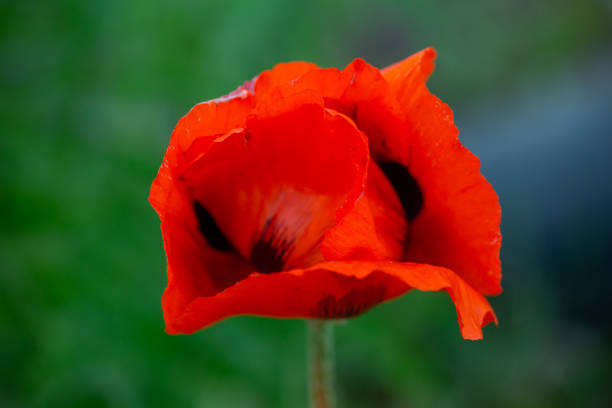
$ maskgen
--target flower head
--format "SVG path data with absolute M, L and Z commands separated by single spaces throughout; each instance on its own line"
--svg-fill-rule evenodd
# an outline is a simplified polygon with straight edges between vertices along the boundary
M 459 143 L 450 108 L 429 92 L 424 82 L 433 70 L 434 49 L 427 49 L 381 71 L 357 58 L 343 70 L 322 68 L 303 62 L 280 64 L 224 97 L 196 105 L 177 125 L 150 193 L 150 201 L 160 217 L 167 258 L 168 286 L 162 299 L 168 333 L 190 333 L 232 315 L 248 314 L 278 317 L 341 318 L 357 315 L 377 304 L 396 297 L 413 288 L 426 291 L 446 290 L 455 304 L 463 337 L 473 339 L 482 338 L 481 327 L 497 319 L 484 295 L 500 294 L 500 208 L 496 194 L 480 172 L 479 159 Z

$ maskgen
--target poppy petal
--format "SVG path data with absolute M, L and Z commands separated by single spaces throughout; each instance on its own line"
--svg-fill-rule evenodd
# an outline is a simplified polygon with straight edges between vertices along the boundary
M 281 90 L 277 97 L 269 98 L 274 107 L 260 107 L 249 117 L 245 128 L 231 133 L 204 148 L 204 153 L 199 153 L 200 146 L 194 145 L 185 155 L 196 158 L 179 175 L 187 185 L 190 197 L 209 213 L 223 233 L 242 256 L 250 261 L 262 272 L 277 272 L 283 269 L 306 266 L 322 260 L 318 247 L 324 233 L 352 204 L 361 195 L 369 157 L 366 138 L 348 119 L 326 109 L 307 93 L 283 94 Z
M 243 127 L 246 122 L 246 117 L 253 104 L 252 98 L 240 89 L 225 97 L 196 105 L 178 123 L 174 130 L 162 164 L 152 185 L 149 200 L 159 215 L 167 259 L 168 288 L 165 293 L 163 303 L 173 305 L 170 309 L 180 309 L 198 296 L 212 295 L 250 274 L 252 268 L 245 269 L 244 261 L 233 251 L 220 252 L 214 250 L 198 232 L 198 223 L 191 198 L 184 182 L 176 176 L 177 170 L 190 160 L 186 152 L 196 145 L 201 150 L 207 150 L 219 137 L 237 127 Z
M 297 89 L 304 90 L 309 89 L 318 91 L 324 99 L 326 107 L 333 109 L 346 115 L 354 121 L 359 129 L 364 131 L 368 136 L 371 154 L 376 161 L 381 157 L 399 157 L 399 153 L 407 149 L 408 143 L 405 130 L 406 125 L 403 111 L 389 85 L 378 69 L 368 64 L 363 60 L 358 58 L 351 62 L 341 71 L 335 68 L 323 69 L 308 72 L 295 80 L 292 86 Z
M 167 332 L 172 333 L 190 333 L 233 315 L 255 315 L 288 318 L 341 318 L 354 316 L 381 302 L 394 298 L 411 289 L 426 291 L 447 291 L 455 305 L 462 335 L 467 339 L 482 339 L 482 326 L 497 320 L 491 307 L 485 298 L 455 274 L 447 269 L 423 264 L 384 262 L 325 262 L 306 269 L 297 269 L 276 274 L 263 274 L 255 273 L 214 296 L 197 298 L 180 313 L 166 315 Z
M 178 122 L 173 132 L 161 166 L 155 179 L 152 184 L 149 200 L 162 221 L 168 212 L 178 214 L 191 205 L 182 199 L 182 195 L 176 192 L 175 178 L 173 173 L 190 158 L 185 157 L 185 152 L 195 143 L 199 144 L 200 152 L 208 149 L 217 138 L 236 128 L 241 128 L 245 126 L 247 114 L 253 106 L 254 101 L 247 92 L 237 92 L 234 96 L 219 100 L 204 102 L 196 105 L 184 116 Z
M 453 116 L 450 108 L 429 92 L 424 82 L 432 70 L 435 52 L 430 48 L 400 63 L 383 70 L 384 75 L 402 106 L 407 122 L 403 138 L 410 144 L 402 150 L 402 156 L 393 158 L 418 182 L 424 199 L 423 208 L 411 225 L 411 238 L 405 260 L 434 264 L 452 269 L 478 290 L 487 295 L 500 294 L 501 267 L 499 257 L 501 242 L 500 226 L 501 211 L 496 193 L 481 173 L 479 159 L 458 141 L 458 131 L 453 122 Z M 401 146 L 402 141 L 392 140 L 397 134 L 387 133 L 387 145 Z M 385 153 L 374 153 L 380 157 Z
M 356 111 L 359 107 L 359 103 L 374 100 L 378 100 L 386 95 L 389 87 L 385 80 L 377 69 L 366 63 L 363 59 L 356 58 L 342 70 L 335 68 L 320 69 L 307 72 L 295 80 L 291 85 L 297 90 L 316 90 L 324 99 L 326 106 L 350 117 L 354 120 L 356 116 Z
M 252 266 L 234 251 L 218 251 L 209 246 L 194 226 L 195 220 L 185 221 L 169 215 L 162 223 L 162 231 L 167 259 L 167 267 L 168 285 L 163 295 L 162 306 L 166 319 L 171 321 L 177 314 L 196 298 L 204 296 L 211 296 L 232 285 L 236 282 L 248 276 L 252 271 Z
M 357 58 L 343 70 L 329 69 L 308 72 L 295 81 L 294 86 L 303 89 L 317 89 L 322 95 L 327 106 L 351 117 L 359 128 L 367 134 L 372 157 L 381 167 L 386 167 L 387 176 L 396 176 L 395 186 L 410 222 L 410 238 L 404 260 L 440 265 L 454 270 L 482 293 L 493 295 L 501 293 L 501 272 L 499 254 L 501 243 L 499 202 L 493 189 L 480 173 L 479 159 L 463 147 L 457 138 L 458 132 L 452 121 L 452 110 L 428 91 L 424 83 L 433 70 L 435 53 L 431 47 L 381 71 Z M 357 248 L 368 242 L 356 234 L 345 238 L 343 253 L 349 253 L 350 241 L 353 237 Z M 363 214 L 367 205 L 363 203 L 355 208 Z M 371 245 L 376 245 L 381 241 L 373 240 Z
M 421 82 L 425 80 L 432 74 L 434 67 L 434 60 L 436 56 L 436 52 L 433 47 L 429 47 L 381 70 L 383 76 L 395 94 L 403 96 L 399 99 L 405 103 L 406 99 L 409 95 L 411 90 L 409 86 L 411 80 L 406 79 L 411 76 L 419 76 Z
M 371 160 L 368 167 L 368 177 L 364 194 L 355 204 L 352 210 L 337 222 L 326 234 L 321 246 L 322 255 L 327 260 L 380 261 L 385 260 L 397 261 L 403 258 L 408 230 L 407 220 L 400 201 L 393 187 L 377 164 Z
M 320 69 L 316 64 L 300 61 L 294 61 L 296 62 L 282 63 L 278 64 L 272 69 L 263 72 L 254 79 L 255 85 L 254 89 L 257 96 L 264 95 L 269 91 L 279 86 L 291 84 L 291 82 L 307 72 Z

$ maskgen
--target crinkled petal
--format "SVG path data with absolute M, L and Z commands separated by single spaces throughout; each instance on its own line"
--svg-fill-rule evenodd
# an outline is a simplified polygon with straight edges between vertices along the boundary
M 276 65 L 273 69 L 262 72 L 255 80 L 254 93 L 259 100 L 259 96 L 263 96 L 268 92 L 279 86 L 289 85 L 293 81 L 309 71 L 317 70 L 320 68 L 316 65 L 308 62 L 296 61 L 297 62 L 281 63 Z
M 448 269 L 423 264 L 388 262 L 325 262 L 306 269 L 298 269 L 276 274 L 254 274 L 212 297 L 199 297 L 171 319 L 166 319 L 168 333 L 190 333 L 228 317 L 236 315 L 255 315 L 286 318 L 344 318 L 359 314 L 381 302 L 392 299 L 411 289 L 426 291 L 447 291 L 455 305 L 462 335 L 467 339 L 482 339 L 482 326 L 497 320 L 493 311 L 486 299 L 458 276 Z
M 241 92 L 223 101 L 210 101 L 197 104 L 184 116 L 180 119 L 173 132 L 161 166 L 152 184 L 149 198 L 150 202 L 162 220 L 170 212 L 176 215 L 184 211 L 186 207 L 182 195 L 178 193 L 174 175 L 179 168 L 193 158 L 186 157 L 186 152 L 195 143 L 199 144 L 199 153 L 206 151 L 212 144 L 214 140 L 236 128 L 244 128 L 246 121 L 247 115 L 254 105 L 254 99 L 247 93 Z
M 433 68 L 434 50 L 428 49 L 406 60 L 383 71 L 404 111 L 407 122 L 404 137 L 410 142 L 397 161 L 416 179 L 424 197 L 423 209 L 411 225 L 411 238 L 406 256 L 407 260 L 439 265 L 452 269 L 478 290 L 487 295 L 500 294 L 501 267 L 499 257 L 501 242 L 500 225 L 501 211 L 497 195 L 480 171 L 480 160 L 459 142 L 457 129 L 454 124 L 451 109 L 428 91 L 425 81 Z M 387 140 L 388 145 L 401 145 L 401 141 L 394 140 L 395 135 L 390 133 Z
M 321 93 L 326 105 L 352 118 L 359 129 L 367 134 L 372 157 L 379 165 L 402 166 L 405 170 L 405 178 L 415 179 L 418 203 L 402 202 L 407 211 L 418 211 L 408 214 L 409 222 L 404 260 L 438 265 L 452 269 L 482 293 L 493 295 L 501 293 L 501 270 L 499 256 L 501 237 L 499 226 L 501 210 L 495 192 L 480 172 L 480 160 L 459 143 L 450 108 L 428 91 L 425 81 L 432 71 L 435 51 L 429 48 L 385 69 L 382 73 L 358 58 L 343 70 L 331 69 L 311 71 L 298 78 L 292 86 L 302 90 L 315 89 Z M 350 253 L 350 239 L 362 255 L 366 240 L 362 234 L 345 235 L 341 244 L 344 255 Z M 354 208 L 353 220 L 366 217 L 368 204 L 362 203 Z M 374 247 L 382 241 L 377 239 L 370 241 Z M 397 192 L 400 197 L 406 192 L 398 188 Z M 371 253 L 381 253 L 375 247 Z

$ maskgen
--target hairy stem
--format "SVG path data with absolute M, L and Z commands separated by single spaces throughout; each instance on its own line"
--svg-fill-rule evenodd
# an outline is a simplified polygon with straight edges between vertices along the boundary
M 333 408 L 335 404 L 334 381 L 333 377 L 334 373 L 333 354 L 333 322 L 324 320 L 308 319 L 308 348 L 309 370 L 310 402 L 312 408 Z

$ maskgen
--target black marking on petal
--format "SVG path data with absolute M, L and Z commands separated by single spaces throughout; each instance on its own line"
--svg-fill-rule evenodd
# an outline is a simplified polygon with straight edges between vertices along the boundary
M 395 162 L 383 162 L 378 164 L 395 190 L 409 221 L 413 221 L 420 212 L 424 201 L 422 192 L 416 180 L 403 165 Z
M 356 316 L 367 311 L 379 303 L 383 300 L 387 289 L 383 286 L 374 285 L 364 289 L 353 289 L 338 299 L 332 295 L 325 297 L 318 302 L 314 313 L 321 318 L 348 318 Z
M 262 229 L 261 235 L 254 245 L 251 254 L 251 262 L 256 269 L 262 273 L 272 273 L 282 271 L 285 265 L 292 248 L 294 241 L 286 236 L 287 230 L 278 223 L 276 215 L 267 219 Z
M 210 247 L 219 251 L 229 251 L 233 249 L 231 244 L 222 232 L 211 215 L 206 208 L 202 206 L 198 201 L 194 201 L 193 207 L 199 223 L 199 230 Z

